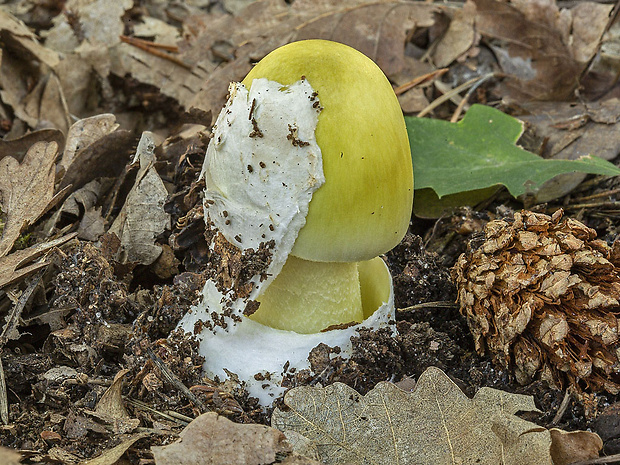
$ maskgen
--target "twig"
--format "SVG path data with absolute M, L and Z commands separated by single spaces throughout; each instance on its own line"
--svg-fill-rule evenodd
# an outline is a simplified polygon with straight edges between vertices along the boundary
M 458 304 L 450 301 L 436 301 L 434 302 L 427 302 L 418 304 L 404 308 L 397 309 L 398 312 L 407 313 L 415 311 L 420 309 L 431 308 L 458 308 Z
M 165 364 L 162 359 L 155 354 L 151 349 L 147 349 L 147 353 L 153 362 L 159 369 L 162 374 L 167 380 L 169 382 L 181 392 L 203 412 L 210 410 L 205 404 L 188 389 L 181 381 Z
M 562 418 L 566 411 L 570 403 L 572 397 L 571 394 L 570 389 L 567 389 L 565 393 L 564 397 L 556 414 L 552 420 L 549 426 L 554 426 L 558 424 Z
M 129 398 L 125 398 L 125 401 L 131 405 L 137 408 L 151 412 L 171 421 L 174 421 L 181 424 L 185 426 L 190 423 L 193 419 L 189 417 L 179 414 L 175 412 L 162 412 L 149 406 L 149 405 L 143 402 L 136 399 Z
M 578 185 L 573 191 L 573 193 L 582 192 L 589 190 L 591 188 L 595 187 L 605 181 L 610 180 L 611 176 L 601 175 L 585 181 Z
M 402 85 L 395 88 L 394 92 L 397 96 L 402 94 L 413 88 L 425 83 L 429 82 L 440 77 L 447 72 L 450 68 L 442 68 L 426 74 L 417 77 L 410 81 Z
M 473 93 L 478 87 L 491 78 L 496 76 L 495 73 L 490 73 L 483 76 L 470 88 L 457 107 L 450 121 L 454 123 L 457 122 L 466 104 Z
M 432 111 L 437 107 L 461 92 L 475 84 L 479 81 L 488 79 L 489 75 L 491 76 L 495 76 L 495 73 L 489 73 L 489 74 L 482 76 L 474 78 L 455 88 L 438 98 L 432 102 L 416 116 L 418 117 L 423 117 Z
M 564 206 L 565 210 L 573 210 L 593 208 L 615 208 L 620 207 L 620 201 L 606 201 L 604 202 L 596 202 L 579 204 L 569 205 L 565 207 Z
M 121 35 L 120 37 L 121 41 L 140 49 L 160 58 L 170 61 L 188 70 L 192 70 L 192 66 L 184 62 L 178 58 L 162 51 L 165 50 L 175 51 L 174 48 L 161 44 L 157 44 L 147 41 L 127 36 Z
M 9 421 L 8 402 L 8 397 L 7 392 L 5 375 L 1 358 L 0 355 L 0 418 L 4 425 L 8 425 Z
M 620 454 L 615 454 L 609 456 L 592 459 L 583 461 L 575 462 L 570 463 L 569 465 L 596 465 L 605 464 L 616 463 L 620 462 Z
M 590 195 L 577 198 L 570 199 L 569 203 L 577 202 L 581 202 L 609 196 L 614 195 L 620 193 L 620 188 L 610 190 Z

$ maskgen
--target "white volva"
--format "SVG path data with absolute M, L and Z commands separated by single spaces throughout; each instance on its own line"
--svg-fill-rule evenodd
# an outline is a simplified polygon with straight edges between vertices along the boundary
M 344 358 L 351 347 L 350 339 L 360 327 L 381 327 L 393 318 L 393 292 L 373 315 L 359 325 L 315 334 L 302 334 L 267 327 L 242 315 L 248 301 L 257 299 L 281 270 L 305 221 L 312 195 L 324 182 L 321 152 L 314 136 L 320 107 L 315 91 L 305 79 L 288 86 L 264 79 L 255 79 L 250 92 L 240 83 L 231 83 L 230 98 L 217 119 L 201 175 L 205 177 L 205 219 L 231 243 L 243 251 L 251 248 L 256 251 L 261 244 L 273 241 L 272 260 L 261 276 L 257 275 L 250 280 L 256 285 L 248 297 L 240 299 L 230 291 L 221 292 L 212 280 L 207 281 L 203 291 L 202 301 L 183 317 L 179 327 L 193 334 L 196 323 L 203 322 L 202 331 L 196 335 L 200 343 L 200 353 L 206 358 L 204 368 L 207 375 L 225 378 L 232 372 L 245 383 L 249 393 L 266 406 L 286 389 L 280 386 L 284 374 L 283 365 L 292 370 L 309 369 L 308 355 L 310 350 L 320 343 L 340 347 Z M 242 318 L 236 322 L 230 317 L 231 313 Z M 257 372 L 263 375 L 256 379 Z
M 323 173 L 321 152 L 315 138 L 319 109 L 313 107 L 313 89 L 307 81 L 300 81 L 288 87 L 266 79 L 256 79 L 249 93 L 242 83 L 231 83 L 229 100 L 217 119 L 212 140 L 209 145 L 201 174 L 206 180 L 205 202 L 215 202 L 208 209 L 209 217 L 228 241 L 242 249 L 257 249 L 262 242 L 275 241 L 277 250 L 270 273 L 277 274 L 286 259 L 305 220 L 312 195 L 325 181 Z

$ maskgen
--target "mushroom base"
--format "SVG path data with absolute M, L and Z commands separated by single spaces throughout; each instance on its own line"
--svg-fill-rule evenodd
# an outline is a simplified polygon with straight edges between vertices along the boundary
M 200 343 L 200 353 L 205 357 L 204 370 L 208 376 L 225 379 L 234 374 L 245 386 L 251 396 L 258 398 L 262 406 L 268 406 L 287 389 L 281 385 L 287 375 L 299 370 L 310 369 L 308 355 L 313 348 L 322 343 L 332 347 L 340 347 L 341 351 L 339 355 L 344 358 L 350 357 L 352 348 L 351 337 L 357 335 L 360 328 L 376 329 L 388 326 L 394 327 L 394 301 L 391 275 L 383 260 L 378 257 L 371 260 L 359 263 L 360 288 L 364 305 L 364 321 L 351 327 L 309 334 L 305 334 L 273 328 L 263 325 L 244 316 L 240 322 L 211 330 L 205 328 L 196 336 Z M 180 327 L 189 332 L 193 332 L 195 325 L 200 321 L 209 323 L 220 316 L 211 314 L 213 310 L 199 305 L 186 315 L 180 323 Z M 208 280 L 204 293 L 209 293 L 208 286 L 215 286 Z

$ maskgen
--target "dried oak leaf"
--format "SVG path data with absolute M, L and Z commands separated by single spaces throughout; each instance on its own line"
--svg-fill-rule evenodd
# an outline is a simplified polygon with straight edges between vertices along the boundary
M 541 465 L 556 463 L 551 451 L 553 438 L 549 431 L 514 415 L 518 411 L 536 411 L 532 397 L 486 388 L 480 389 L 472 399 L 465 396 L 451 379 L 438 368 L 430 367 L 421 375 L 413 392 L 404 391 L 391 383 L 381 382 L 364 397 L 343 383 L 336 383 L 323 388 L 305 386 L 292 389 L 285 395 L 286 410 L 275 409 L 271 424 L 285 433 L 296 448 L 299 442 L 305 449 L 312 443 L 324 464 L 354 463 L 359 465 L 382 463 L 417 464 L 416 465 L 454 463 Z M 601 439 L 592 433 L 593 441 Z
M 596 239 L 596 231 L 571 218 L 563 218 L 562 209 L 550 216 L 526 211 L 515 213 L 513 221 L 502 219 L 489 222 L 485 227 L 482 243 L 470 244 L 470 250 L 460 256 L 451 274 L 457 286 L 461 313 L 466 317 L 478 351 L 482 353 L 488 350 L 496 362 L 505 367 L 513 367 L 517 381 L 525 385 L 537 376 L 562 385 L 566 380 L 579 390 L 606 391 L 616 394 L 620 391 L 618 323 L 616 315 L 620 310 L 620 262 L 617 258 L 619 242 L 610 247 L 604 241 Z
M 434 24 L 434 14 L 439 10 L 438 6 L 429 3 L 392 1 L 378 2 L 366 2 L 358 0 L 298 0 L 289 6 L 278 0 L 263 0 L 250 4 L 235 17 L 226 16 L 209 25 L 194 42 L 184 57 L 189 63 L 198 51 L 211 50 L 224 38 L 232 47 L 231 59 L 220 64 L 201 81 L 200 91 L 188 104 L 181 101 L 187 107 L 193 106 L 206 110 L 218 111 L 224 103 L 228 82 L 242 79 L 250 70 L 252 65 L 274 49 L 293 41 L 307 39 L 326 39 L 352 46 L 373 59 L 384 72 L 390 78 L 406 66 L 404 49 L 408 34 L 417 28 L 428 27 Z M 204 65 L 194 67 L 194 73 L 201 72 Z
M 55 163 L 59 145 L 55 142 L 38 142 L 31 146 L 20 164 L 13 157 L 7 156 L 0 160 L 0 206 L 6 214 L 6 221 L 0 241 L 0 258 L 8 253 L 21 233 L 27 226 L 31 225 L 46 212 L 54 200 L 54 191 Z
M 294 465 L 319 465 L 316 461 L 302 457 L 292 452 L 291 446 L 287 443 L 284 436 L 280 431 L 263 425 L 253 424 L 237 424 L 213 412 L 202 414 L 194 420 L 180 433 L 180 440 L 167 446 L 151 448 L 157 465 L 187 465 L 210 464 L 251 465 L 285 464 Z
M 63 244 L 76 237 L 77 233 L 72 233 L 44 243 L 37 244 L 26 249 L 16 251 L 5 257 L 0 257 L 0 289 L 13 284 L 47 266 L 50 262 L 45 259 L 37 260 L 46 254 L 55 247 L 61 246 Z
M 540 144 L 540 153 L 543 158 L 575 160 L 587 154 L 595 152 L 596 156 L 605 160 L 613 160 L 620 151 L 620 99 L 612 98 L 604 101 L 590 102 L 585 104 L 564 102 L 524 102 L 519 106 L 528 113 L 518 118 L 526 122 Z M 586 178 L 586 173 L 573 172 L 559 175 L 544 183 L 533 195 L 533 202 L 537 204 L 547 202 L 562 197 L 570 192 Z
M 560 10 L 555 1 L 533 2 L 514 1 L 510 3 L 494 0 L 472 0 L 476 7 L 475 29 L 489 43 L 507 77 L 503 83 L 502 96 L 508 96 L 516 100 L 562 100 L 572 97 L 580 76 L 598 49 L 602 36 L 605 31 L 612 6 L 583 1 L 577 8 Z
M 141 432 L 130 435 L 123 435 L 119 437 L 123 440 L 118 445 L 110 449 L 105 450 L 102 454 L 92 459 L 82 462 L 83 465 L 113 465 L 118 463 L 127 450 L 133 446 L 136 442 L 149 436 L 152 433 L 146 432 Z
M 135 157 L 133 162 L 139 162 L 140 167 L 134 185 L 129 193 L 121 211 L 108 232 L 114 233 L 120 238 L 123 251 L 123 263 L 136 262 L 146 265 L 152 264 L 162 253 L 162 249 L 155 241 L 158 235 L 170 226 L 170 215 L 164 211 L 163 206 L 166 200 L 168 193 L 159 175 L 154 167 L 156 160 L 154 152 L 156 145 L 153 133 L 144 132 L 138 146 Z

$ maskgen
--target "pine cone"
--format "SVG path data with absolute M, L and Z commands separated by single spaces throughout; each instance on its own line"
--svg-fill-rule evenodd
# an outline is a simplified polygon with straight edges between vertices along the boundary
M 514 221 L 496 220 L 489 222 L 484 229 L 484 241 L 475 249 L 461 255 L 452 271 L 452 276 L 457 286 L 460 311 L 467 319 L 478 352 L 483 353 L 488 349 L 495 361 L 506 368 L 513 368 L 518 382 L 525 385 L 538 376 L 562 386 L 567 381 L 579 390 L 606 391 L 616 395 L 620 390 L 620 346 L 617 315 L 620 311 L 620 241 L 615 241 L 613 248 L 597 238 L 594 230 L 571 218 L 562 218 L 563 213 L 560 209 L 551 216 L 525 211 L 514 214 Z

